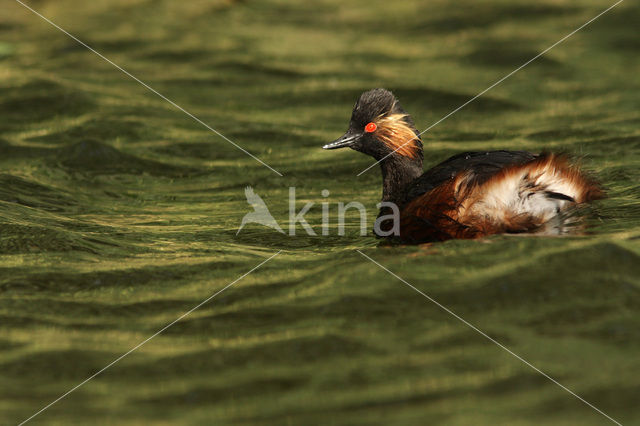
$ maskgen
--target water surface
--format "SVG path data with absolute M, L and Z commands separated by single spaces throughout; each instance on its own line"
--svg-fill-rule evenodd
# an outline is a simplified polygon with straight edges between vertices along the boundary
M 605 184 L 610 198 L 595 204 L 588 215 L 588 234 L 559 238 L 497 236 L 480 241 L 454 241 L 430 246 L 381 248 L 373 237 L 360 237 L 355 211 L 349 218 L 346 235 L 339 236 L 334 222 L 329 237 L 286 236 L 255 224 L 235 233 L 248 208 L 243 189 L 250 184 L 286 227 L 288 186 L 296 186 L 299 202 L 322 202 L 321 190 L 330 190 L 329 203 L 360 201 L 373 211 L 381 193 L 378 169 L 356 177 L 372 160 L 349 150 L 326 152 L 318 148 L 345 131 L 353 103 L 362 90 L 383 86 L 395 91 L 420 128 L 425 128 L 610 5 L 606 2 L 465 1 L 454 6 L 447 2 L 322 1 L 309 4 L 277 0 L 188 2 L 40 0 L 31 2 L 33 7 L 281 172 L 278 176 L 16 3 L 4 2 L 0 25 L 0 423 L 17 424 L 279 250 L 281 254 L 34 419 L 34 423 L 163 424 L 604 424 L 608 420 L 357 253 L 363 251 L 623 424 L 639 424 L 640 331 L 640 150 L 638 6 L 627 1 L 424 135 L 426 166 L 463 150 L 511 149 L 564 151 L 575 155 Z M 306 218 L 319 231 L 322 213 L 318 205 Z

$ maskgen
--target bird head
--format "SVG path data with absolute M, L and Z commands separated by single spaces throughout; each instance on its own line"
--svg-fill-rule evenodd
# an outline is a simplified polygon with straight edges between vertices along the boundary
M 374 157 L 377 161 L 387 157 L 404 157 L 422 162 L 422 142 L 410 116 L 402 107 L 392 92 L 381 88 L 365 91 L 355 104 L 347 132 L 343 136 L 328 144 L 323 146 L 323 149 L 335 149 L 347 147 Z

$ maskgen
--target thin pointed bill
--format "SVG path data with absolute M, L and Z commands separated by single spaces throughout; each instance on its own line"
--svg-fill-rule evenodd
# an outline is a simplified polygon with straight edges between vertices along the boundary
M 347 147 L 355 143 L 362 135 L 360 134 L 356 134 L 348 132 L 342 136 L 334 141 L 330 143 L 323 146 L 322 148 L 327 150 Z

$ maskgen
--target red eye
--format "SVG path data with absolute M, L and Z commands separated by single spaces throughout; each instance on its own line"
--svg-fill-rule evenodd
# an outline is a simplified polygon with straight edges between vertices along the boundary
M 373 122 L 369 122 L 365 127 L 365 132 L 370 133 L 376 131 L 377 127 L 377 125 Z

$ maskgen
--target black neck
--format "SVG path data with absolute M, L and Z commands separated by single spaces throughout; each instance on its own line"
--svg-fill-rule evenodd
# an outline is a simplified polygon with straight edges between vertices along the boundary
M 383 186 L 382 201 L 390 201 L 400 205 L 402 203 L 407 186 L 415 179 L 422 175 L 422 158 L 417 158 L 413 159 L 403 156 L 394 154 L 384 160 L 380 163 L 382 172 Z

